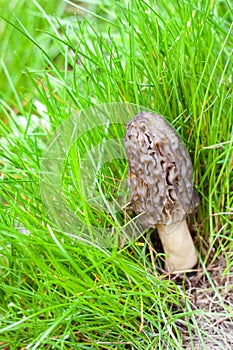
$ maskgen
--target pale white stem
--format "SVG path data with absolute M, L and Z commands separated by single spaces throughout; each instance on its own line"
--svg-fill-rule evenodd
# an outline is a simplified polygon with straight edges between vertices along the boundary
M 176 272 L 191 269 L 197 262 L 197 256 L 192 238 L 189 229 L 187 225 L 186 220 L 182 220 L 184 221 L 168 225 L 157 225 L 158 233 L 163 246 L 164 251 L 167 256 L 165 262 L 165 269 L 170 272 Z

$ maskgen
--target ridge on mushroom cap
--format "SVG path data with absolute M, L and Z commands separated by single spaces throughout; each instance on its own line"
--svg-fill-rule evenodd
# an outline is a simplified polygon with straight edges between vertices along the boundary
M 137 214 L 140 214 L 139 219 L 142 224 L 147 227 L 151 227 L 158 224 L 163 224 L 167 225 L 184 220 L 187 213 L 191 213 L 198 204 L 197 196 L 193 188 L 192 173 L 192 165 L 190 157 L 177 134 L 162 116 L 148 112 L 142 112 L 131 120 L 126 126 L 125 145 L 129 163 L 128 174 L 128 184 L 130 188 L 130 194 L 132 203 Z

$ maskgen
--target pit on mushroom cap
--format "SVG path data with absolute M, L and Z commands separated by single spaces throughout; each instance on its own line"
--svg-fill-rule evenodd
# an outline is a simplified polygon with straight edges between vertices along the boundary
M 162 116 L 148 112 L 142 112 L 128 123 L 126 127 L 125 146 L 129 164 L 128 175 L 128 183 L 130 190 L 131 201 L 137 214 L 140 214 L 139 219 L 144 227 L 152 227 L 156 226 L 165 252 L 168 255 L 165 262 L 165 268 L 169 271 L 177 271 L 190 269 L 196 264 L 197 260 L 195 249 L 186 221 L 186 215 L 192 212 L 198 204 L 197 196 L 193 188 L 192 173 L 192 164 L 188 153 L 175 132 Z

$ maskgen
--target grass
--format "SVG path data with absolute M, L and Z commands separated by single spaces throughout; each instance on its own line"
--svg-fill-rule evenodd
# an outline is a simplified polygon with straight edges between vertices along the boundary
M 2 88 L 0 94 L 1 165 L 0 258 L 0 349 L 197 349 L 231 349 L 233 342 L 232 328 L 233 242 L 232 218 L 233 214 L 233 162 L 232 25 L 232 1 L 159 1 L 155 6 L 154 1 L 85 1 L 81 3 L 46 1 L 23 1 L 12 3 L 15 12 L 1 0 L 2 16 L 0 23 L 1 47 L 0 79 Z M 194 180 L 201 202 L 193 222 L 194 241 L 199 255 L 199 265 L 193 273 L 168 276 L 163 269 L 163 254 L 152 229 L 130 242 L 122 242 L 119 248 L 97 247 L 76 239 L 73 223 L 70 235 L 61 226 L 68 206 L 79 220 L 76 231 L 85 233 L 88 225 L 88 237 L 95 236 L 101 227 L 110 230 L 116 234 L 127 232 L 132 222 L 129 212 L 122 206 L 118 212 L 98 211 L 99 205 L 113 202 L 127 173 L 127 163 L 123 160 L 110 160 L 96 170 L 98 181 L 92 173 L 88 181 L 96 181 L 95 198 L 88 197 L 89 203 L 80 189 L 80 162 L 85 162 L 87 153 L 100 142 L 105 143 L 124 136 L 123 122 L 108 128 L 96 126 L 93 118 L 93 128 L 72 145 L 62 170 L 63 201 L 50 201 L 51 208 L 58 211 L 58 222 L 49 214 L 41 193 L 40 172 L 48 142 L 62 123 L 82 111 L 96 111 L 96 105 L 126 101 L 152 110 L 164 116 L 175 128 L 188 148 L 194 165 Z M 96 148 L 95 162 L 103 154 Z M 55 176 L 49 184 L 56 187 L 57 181 Z M 94 204 L 97 197 L 97 210 Z

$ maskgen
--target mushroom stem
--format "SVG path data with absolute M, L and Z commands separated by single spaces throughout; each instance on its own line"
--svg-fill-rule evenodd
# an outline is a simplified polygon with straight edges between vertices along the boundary
M 165 262 L 165 269 L 170 272 L 180 271 L 190 269 L 197 263 L 197 256 L 194 245 L 186 220 L 181 221 L 183 222 L 178 222 L 168 225 L 161 224 L 157 225 L 158 233 L 164 249 L 164 251 L 167 256 Z

